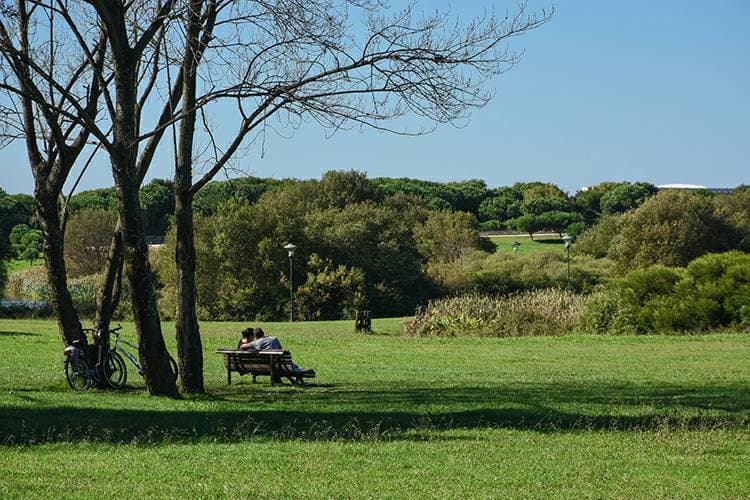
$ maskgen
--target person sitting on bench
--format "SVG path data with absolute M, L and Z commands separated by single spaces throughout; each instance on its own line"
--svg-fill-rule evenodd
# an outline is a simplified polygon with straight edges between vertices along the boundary
M 260 327 L 252 329 L 255 340 L 246 345 L 249 347 L 242 347 L 245 349 L 255 349 L 260 351 L 267 350 L 283 349 L 280 342 L 277 337 L 271 336 L 265 336 L 265 332 Z M 294 373 L 304 373 L 310 375 L 314 375 L 315 371 L 311 369 L 304 370 L 299 367 L 295 363 L 291 363 L 288 369 Z M 245 333 L 243 330 L 243 336 Z
M 249 345 L 249 349 L 256 349 L 261 351 L 271 349 L 283 349 L 281 344 L 277 337 L 271 336 L 265 336 L 263 329 L 258 327 L 253 329 L 254 340 Z
M 282 346 L 278 338 L 270 336 L 266 337 L 262 329 L 250 327 L 242 331 L 242 336 L 238 344 L 238 350 L 267 350 L 271 349 L 276 350 L 282 350 Z
M 252 349 L 250 345 L 254 340 L 254 328 L 250 327 L 241 332 L 241 337 L 239 341 L 237 346 L 237 350 L 247 350 Z

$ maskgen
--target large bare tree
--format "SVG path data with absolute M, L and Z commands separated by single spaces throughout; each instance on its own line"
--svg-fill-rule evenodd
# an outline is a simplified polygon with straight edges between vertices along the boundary
M 154 5 L 150 2 L 92 2 L 93 7 L 84 2 L 71 3 L 58 0 L 43 2 L 18 0 L 15 9 L 3 4 L 0 34 L 2 38 L 2 51 L 10 71 L 20 79 L 18 84 L 4 83 L 2 89 L 21 98 L 23 116 L 34 115 L 27 104 L 34 104 L 44 118 L 51 133 L 40 132 L 46 144 L 56 141 L 57 150 L 49 149 L 48 157 L 58 161 L 60 168 L 48 176 L 34 174 L 54 188 L 54 197 L 37 190 L 37 204 L 51 213 L 46 219 L 62 220 L 56 234 L 50 228 L 49 247 L 62 256 L 62 231 L 65 219 L 59 213 L 58 197 L 75 159 L 90 137 L 109 156 L 117 193 L 119 218 L 117 231 L 113 237 L 103 289 L 99 299 L 98 325 L 107 324 L 117 299 L 120 262 L 125 262 L 132 293 L 134 315 L 147 388 L 154 394 L 176 394 L 158 315 L 138 196 L 141 184 L 163 134 L 163 126 L 145 138 L 140 135 L 141 117 L 159 78 L 159 34 L 175 2 Z M 80 324 L 66 290 L 56 294 L 62 304 L 58 318 L 69 342 L 80 336 Z M 46 55 L 50 62 L 77 60 L 80 56 L 82 70 L 70 69 L 70 63 L 59 65 L 76 75 L 69 83 L 60 72 L 53 72 L 33 59 L 38 54 Z M 64 284 L 66 279 L 63 259 L 47 263 L 51 284 Z M 63 147 L 68 134 L 81 129 L 80 143 Z M 29 27 L 51 32 L 47 40 L 28 36 Z M 28 141 L 41 135 L 29 127 L 25 118 L 23 135 Z M 85 69 L 90 69 L 91 82 L 87 87 L 78 82 Z M 30 150 L 31 165 L 54 163 L 38 160 L 31 145 Z M 70 123 L 58 134 L 55 119 Z M 74 91 L 83 86 L 85 101 Z M 97 114 L 100 104 L 104 113 Z
M 53 13 L 37 8 L 36 3 L 19 0 L 14 7 L 0 3 L 0 53 L 2 57 L 0 87 L 6 92 L 5 138 L 23 139 L 35 184 L 36 214 L 41 226 L 44 238 L 43 250 L 52 305 L 63 341 L 68 345 L 77 340 L 86 341 L 67 286 L 67 273 L 64 255 L 64 237 L 65 215 L 60 202 L 64 185 L 76 161 L 84 150 L 91 135 L 91 124 L 95 124 L 102 87 L 100 81 L 106 79 L 104 67 L 106 42 L 100 30 L 92 33 L 92 47 L 89 57 L 69 48 L 72 35 L 63 23 L 57 23 Z
M 96 120 L 53 76 L 34 68 L 35 77 L 59 90 L 63 102 L 74 111 L 61 112 L 62 106 L 50 106 L 93 137 L 110 158 L 118 199 L 119 226 L 112 241 L 97 321 L 106 326 L 116 301 L 119 266 L 124 261 L 133 296 L 133 308 L 148 388 L 153 394 L 174 394 L 157 308 L 138 196 L 141 184 L 166 131 L 180 127 L 174 135 L 178 289 L 177 340 L 184 392 L 203 392 L 202 349 L 195 305 L 195 253 L 192 224 L 192 201 L 195 194 L 218 173 L 229 166 L 268 129 L 294 129 L 305 121 L 314 121 L 332 131 L 356 125 L 400 133 L 423 133 L 438 123 L 460 123 L 472 109 L 484 106 L 492 98 L 486 83 L 514 66 L 520 56 L 508 48 L 508 41 L 547 22 L 549 14 L 527 14 L 524 5 L 500 18 L 490 15 L 462 24 L 445 14 L 417 15 L 412 7 L 393 13 L 377 0 L 180 0 L 148 1 L 91 0 L 74 4 L 58 0 L 31 3 L 35 9 L 63 19 L 93 73 L 105 119 Z M 222 134 L 215 133 L 211 123 L 214 108 L 226 110 L 227 102 L 236 107 L 235 119 L 223 120 Z M 423 119 L 424 128 L 408 130 L 392 120 L 411 114 Z M 103 33 L 107 49 L 106 68 L 97 65 L 100 41 L 92 41 L 91 33 Z M 160 110 L 151 128 L 143 125 L 144 109 Z M 37 104 L 51 105 L 43 95 Z
M 389 15 L 386 8 L 378 1 L 335 0 L 226 2 L 207 0 L 190 0 L 184 24 L 185 46 L 179 74 L 184 75 L 181 110 L 172 117 L 180 125 L 175 164 L 177 301 L 177 339 L 184 392 L 203 391 L 201 346 L 195 301 L 195 251 L 193 239 L 192 200 L 197 191 L 237 157 L 238 151 L 253 140 L 253 133 L 266 127 L 294 127 L 302 120 L 312 120 L 333 131 L 355 124 L 398 133 L 424 133 L 424 129 L 406 131 L 388 123 L 409 113 L 424 118 L 429 130 L 437 123 L 457 122 L 467 117 L 470 110 L 484 106 L 491 97 L 486 82 L 511 68 L 519 59 L 518 53 L 509 50 L 506 42 L 544 24 L 550 17 L 549 13 L 528 14 L 522 4 L 517 11 L 500 18 L 489 15 L 462 25 L 441 12 L 427 17 L 416 16 L 412 7 Z M 238 118 L 228 141 L 221 146 L 208 120 L 213 104 L 225 106 L 226 100 L 235 104 Z M 203 118 L 202 136 L 208 144 L 208 153 L 202 159 L 194 147 L 198 112 Z M 361 30 L 350 29 L 353 13 L 366 18 Z M 206 167 L 196 182 L 192 181 L 196 163 Z

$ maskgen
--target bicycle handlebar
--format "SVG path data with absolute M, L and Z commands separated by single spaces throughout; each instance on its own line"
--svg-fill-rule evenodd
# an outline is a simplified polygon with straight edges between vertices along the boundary
M 91 333 L 97 333 L 97 334 L 101 332 L 101 330 L 97 328 L 82 328 L 83 333 L 84 332 Z M 109 332 L 110 334 L 113 333 L 117 334 L 118 331 L 122 329 L 122 325 L 117 324 L 119 325 L 115 328 L 110 329 Z

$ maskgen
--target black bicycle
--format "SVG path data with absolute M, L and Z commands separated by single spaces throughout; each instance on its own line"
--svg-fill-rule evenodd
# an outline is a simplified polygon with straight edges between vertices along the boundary
M 115 389 L 123 389 L 127 378 L 126 366 L 122 357 L 113 350 L 109 349 L 109 342 L 107 333 L 94 329 L 84 329 L 85 332 L 90 333 L 96 342 L 96 354 L 93 367 L 89 365 L 80 340 L 74 342 L 64 350 L 65 359 L 64 368 L 66 379 L 70 387 L 76 391 L 85 391 L 93 385 L 107 385 Z

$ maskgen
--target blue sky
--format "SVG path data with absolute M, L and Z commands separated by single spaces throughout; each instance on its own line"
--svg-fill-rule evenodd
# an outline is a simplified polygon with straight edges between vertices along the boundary
M 492 186 L 532 180 L 552 181 L 570 191 L 606 180 L 642 180 L 654 183 L 689 183 L 720 187 L 750 182 L 750 2 L 746 0 L 601 2 L 566 0 L 555 4 L 556 13 L 549 24 L 513 42 L 512 48 L 526 50 L 521 63 L 492 84 L 497 96 L 486 108 L 475 111 L 466 128 L 443 127 L 426 137 L 401 137 L 369 130 L 341 132 L 329 140 L 318 126 L 304 126 L 287 139 L 268 134 L 263 155 L 256 148 L 240 161 L 242 171 L 257 176 L 311 178 L 331 169 L 359 169 L 371 176 L 411 177 L 443 181 L 480 178 Z M 21 144 L 0 151 L 0 187 L 9 192 L 32 192 L 33 183 Z M 516 4 L 478 0 L 449 3 L 419 1 L 426 11 L 448 5 L 464 20 L 493 5 L 498 12 Z M 106 158 L 100 157 L 81 185 L 85 188 L 109 186 L 113 183 Z M 148 177 L 170 178 L 172 174 L 170 156 L 164 152 Z M 530 1 L 529 8 L 549 7 L 550 3 Z

